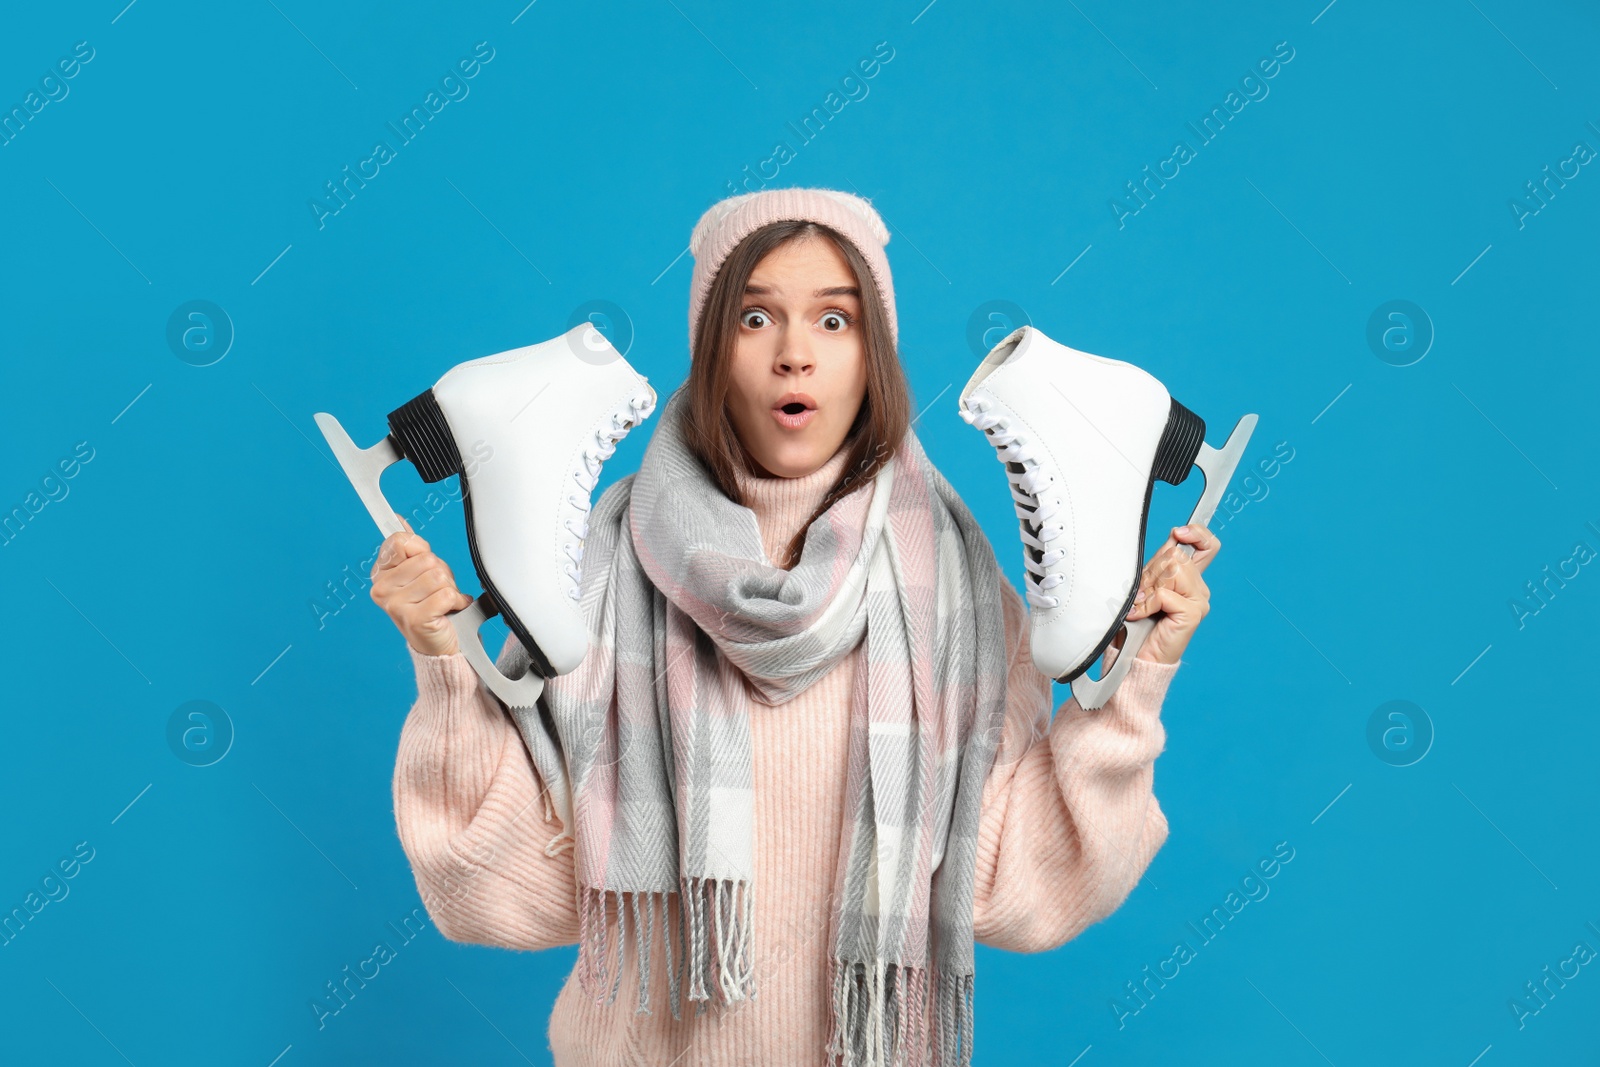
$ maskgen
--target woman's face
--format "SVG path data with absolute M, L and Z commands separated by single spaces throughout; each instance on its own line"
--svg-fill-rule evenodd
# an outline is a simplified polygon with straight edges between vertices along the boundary
M 726 404 L 733 427 L 761 474 L 789 478 L 807 475 L 821 467 L 840 447 L 864 400 L 866 388 L 866 355 L 861 331 L 862 301 L 848 262 L 830 239 L 816 236 L 788 242 L 769 253 L 753 270 L 745 290 L 731 366 Z

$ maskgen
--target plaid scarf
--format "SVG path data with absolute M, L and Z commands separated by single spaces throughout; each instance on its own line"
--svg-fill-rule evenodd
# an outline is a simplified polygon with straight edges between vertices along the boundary
M 806 532 L 801 560 L 787 572 L 767 561 L 754 512 L 729 500 L 682 442 L 683 388 L 667 401 L 639 469 L 604 492 L 589 517 L 580 594 L 592 644 L 578 670 L 549 680 L 536 708 L 511 709 L 564 828 L 546 850 L 574 847 L 580 915 L 580 984 L 598 1000 L 614 1001 L 631 932 L 639 975 L 637 1011 L 648 1011 L 650 951 L 658 908 L 675 1019 L 684 976 L 697 1009 L 756 996 L 751 701 L 776 705 L 803 691 L 866 638 L 866 656 L 851 693 L 846 814 L 830 922 L 830 1063 L 971 1063 L 974 870 L 982 788 L 993 761 L 1005 713 L 1006 668 L 1000 574 L 987 537 L 911 431 L 873 479 L 834 503 Z M 608 904 L 615 903 L 615 971 L 606 994 Z M 500 667 L 515 677 L 528 660 L 513 639 Z M 668 896 L 678 897 L 676 931 L 670 930 Z

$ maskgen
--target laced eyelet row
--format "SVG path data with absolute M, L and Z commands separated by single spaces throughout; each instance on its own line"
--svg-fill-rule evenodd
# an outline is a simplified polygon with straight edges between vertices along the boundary
M 1020 432 L 1012 431 L 1008 417 L 990 411 L 988 402 L 979 397 L 970 397 L 959 411 L 960 417 L 969 424 L 989 434 L 998 460 L 1007 465 L 1006 470 L 1024 545 L 1043 554 L 1036 562 L 1032 552 L 1024 551 L 1026 598 L 1031 605 L 1044 609 L 1058 607 L 1060 598 L 1044 592 L 1062 583 L 1066 576 L 1048 570 L 1066 556 L 1065 548 L 1052 548 L 1047 544 L 1065 532 L 1065 526 L 1048 521 L 1060 508 L 1059 497 L 1049 492 L 1055 485 L 1054 473 L 1041 464 L 1029 441 Z M 1014 463 L 1021 467 L 1020 471 L 1011 469 Z
M 654 395 L 642 394 L 633 397 L 611 414 L 609 425 L 596 429 L 591 442 L 586 444 L 571 475 L 580 492 L 569 491 L 566 500 L 572 511 L 563 521 L 563 528 L 576 539 L 562 544 L 562 550 L 568 558 L 563 570 L 569 580 L 569 597 L 575 601 L 581 598 L 580 590 L 582 570 L 583 541 L 587 534 L 592 493 L 605 461 L 613 455 L 618 442 L 652 413 L 656 403 Z

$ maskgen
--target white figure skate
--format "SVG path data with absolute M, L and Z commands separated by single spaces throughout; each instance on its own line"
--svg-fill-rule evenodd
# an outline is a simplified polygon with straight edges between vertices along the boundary
M 1174 399 L 1157 379 L 1132 364 L 1088 354 L 1057 343 L 1032 326 L 1022 326 L 988 352 L 959 397 L 962 420 L 987 433 L 1007 471 L 1024 547 L 1026 597 L 1031 606 L 1031 650 L 1037 668 L 1058 681 L 1070 683 L 1081 708 L 1101 708 L 1125 675 L 1154 624 L 1153 617 L 1126 623 L 1143 568 L 1146 517 L 1154 481 L 1182 484 L 1193 465 L 1201 468 L 1207 484 L 1187 523 L 1201 526 L 1209 521 L 1253 431 L 1258 416 L 1244 415 L 1221 450 L 1205 444 L 1205 422 Z M 1098 680 L 1086 673 L 1125 625 L 1129 631 L 1111 669 Z
M 468 544 L 483 593 L 451 618 L 460 649 L 490 690 L 510 707 L 532 708 L 543 689 L 543 679 L 572 671 L 587 652 L 587 630 L 578 606 L 582 551 L 592 493 L 604 461 L 614 453 L 618 441 L 653 412 L 657 393 L 588 322 L 555 339 L 458 364 L 428 390 L 388 415 L 389 435 L 370 448 L 358 448 L 333 416 L 318 412 L 314 418 L 384 536 L 403 529 L 379 487 L 380 472 L 402 459 L 410 460 L 426 483 L 460 474 Z M 531 669 L 516 679 L 503 675 L 483 647 L 479 627 L 498 612 L 530 655 Z

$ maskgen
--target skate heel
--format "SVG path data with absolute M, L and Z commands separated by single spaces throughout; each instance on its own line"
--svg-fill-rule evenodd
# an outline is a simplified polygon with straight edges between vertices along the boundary
M 462 462 L 456 442 L 431 388 L 389 414 L 388 422 L 400 456 L 413 464 L 424 482 L 434 483 L 461 472 Z
M 1151 477 L 1175 485 L 1181 484 L 1188 477 L 1205 439 L 1205 423 L 1200 417 L 1172 397 L 1167 423 L 1157 449 Z
M 1240 419 L 1221 448 L 1214 448 L 1203 441 L 1203 423 L 1174 400 L 1173 411 L 1181 410 L 1198 425 L 1201 438 L 1192 451 L 1185 450 L 1191 464 L 1202 470 L 1206 486 L 1186 523 L 1203 526 L 1210 521 L 1240 460 L 1258 422 L 1257 414 L 1247 414 Z M 1122 623 L 1128 634 L 1114 663 L 1098 680 L 1084 672 L 1070 682 L 1074 696 L 1084 710 L 1097 710 L 1104 706 L 1127 673 L 1155 624 L 1154 616 Z M 1193 558 L 1194 547 L 1183 542 L 1177 546 L 1185 556 Z M 1169 425 L 1161 443 L 1164 450 L 1173 432 L 1173 421 L 1169 416 Z
M 462 473 L 461 487 L 466 521 L 468 546 L 478 578 L 485 591 L 477 600 L 477 622 L 500 615 L 529 655 L 533 673 L 545 679 L 555 674 L 548 657 L 531 635 L 531 631 L 509 607 L 488 575 L 479 556 L 473 502 L 457 443 L 431 388 L 389 414 L 388 419 L 398 455 L 413 464 L 424 482 L 433 483 Z M 464 638 L 457 643 L 465 647 Z

